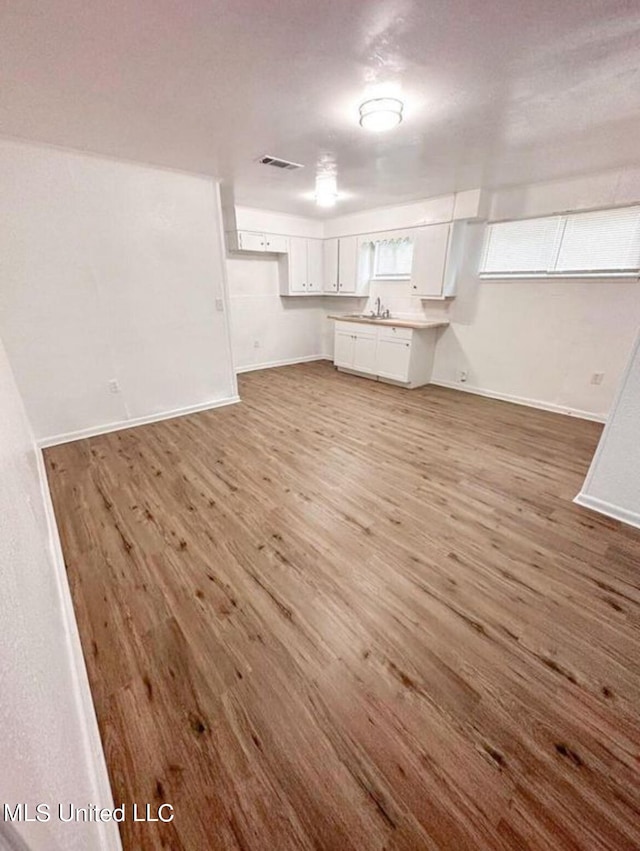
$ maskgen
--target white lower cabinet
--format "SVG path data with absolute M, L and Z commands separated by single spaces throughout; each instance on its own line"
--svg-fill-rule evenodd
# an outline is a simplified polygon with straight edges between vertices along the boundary
M 349 330 L 338 330 L 336 327 L 334 346 L 334 364 L 339 367 L 349 368 L 353 368 L 354 361 L 355 337 L 349 326 Z
M 358 373 L 374 379 L 396 383 L 412 388 L 427 384 L 431 379 L 437 329 L 414 329 L 396 326 L 379 325 L 342 321 L 336 321 L 334 344 L 334 363 L 339 369 Z
M 377 342 L 376 361 L 375 373 L 382 377 L 403 382 L 409 382 L 409 373 L 411 350 L 411 341 L 389 337 L 380 337 Z
M 353 369 L 359 371 L 370 373 L 376 372 L 376 361 L 377 339 L 376 330 L 374 327 L 371 331 L 358 331 L 354 336 Z

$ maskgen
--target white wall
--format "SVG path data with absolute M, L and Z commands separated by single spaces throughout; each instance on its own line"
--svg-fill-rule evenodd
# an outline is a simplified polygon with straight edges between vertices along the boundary
M 228 257 L 227 268 L 234 363 L 239 370 L 316 358 L 323 355 L 323 324 L 328 322 L 322 297 L 283 297 L 279 296 L 278 261 L 273 257 Z
M 42 147 L 0 140 L 0 273 L 0 328 L 36 437 L 50 441 L 192 407 L 206 406 L 236 395 L 225 312 L 216 311 L 216 298 L 224 299 L 224 267 L 217 186 L 211 179 Z M 121 392 L 110 393 L 109 382 L 115 378 Z
M 433 381 L 568 413 L 604 420 L 610 408 L 620 375 L 627 361 L 633 340 L 640 323 L 640 285 L 634 281 L 589 279 L 488 281 L 479 279 L 476 273 L 484 229 L 483 225 L 470 225 L 467 255 L 456 298 L 449 307 L 450 326 L 441 335 L 436 351 Z M 600 385 L 591 384 L 592 375 L 603 371 L 604 379 Z M 469 376 L 464 384 L 460 380 L 460 370 L 466 370 Z
M 640 528 L 640 334 L 636 341 L 631 358 L 623 376 L 617 396 L 582 490 L 576 499 L 578 503 L 634 525 Z
M 325 299 L 313 296 L 281 297 L 279 293 L 278 260 L 276 255 L 260 255 L 227 253 L 227 273 L 230 307 L 232 348 L 235 368 L 239 371 L 313 359 L 323 356 L 326 347 L 325 338 L 329 322 L 326 318 Z M 324 225 L 321 221 L 293 215 L 238 206 L 226 216 L 225 229 L 235 228 L 246 230 L 312 238 L 322 238 Z
M 630 280 L 599 279 L 531 280 L 493 282 L 480 280 L 477 275 L 484 226 L 471 224 L 466 261 L 457 296 L 449 308 L 450 327 L 442 333 L 436 352 L 434 381 L 575 414 L 605 420 L 640 323 L 640 283 Z M 522 218 L 566 211 L 630 204 L 640 201 L 640 169 L 626 169 L 569 180 L 515 187 L 494 192 L 491 199 L 491 219 Z M 591 384 L 593 373 L 604 372 L 602 385 Z M 459 380 L 460 369 L 469 371 L 464 386 Z
M 104 806 L 112 806 L 107 776 L 58 542 L 39 450 L 36 449 L 4 349 L 0 343 L 0 572 L 0 621 L 2 632 L 0 643 L 0 739 L 1 745 L 0 804 L 73 802 L 81 807 L 91 802 Z M 49 823 L 16 825 L 34 851 L 115 851 L 120 845 L 115 825 L 65 824 L 53 819 Z
M 226 220 L 225 229 L 234 229 L 283 235 L 316 238 L 324 238 L 324 221 L 275 211 L 269 211 L 236 205 L 233 209 L 233 221 Z

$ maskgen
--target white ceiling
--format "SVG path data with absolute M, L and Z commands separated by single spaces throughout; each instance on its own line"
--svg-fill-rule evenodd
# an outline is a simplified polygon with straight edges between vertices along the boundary
M 319 213 L 304 194 L 312 191 L 316 163 L 323 155 L 336 159 L 340 189 L 348 193 L 337 212 L 421 198 L 466 188 L 543 180 L 640 163 L 640 3 L 620 0 L 300 0 L 17 0 L 0 8 L 0 134 L 61 145 L 132 160 L 210 174 L 234 182 L 238 203 L 302 213 Z M 364 96 L 399 89 L 406 102 L 406 119 L 398 129 L 376 137 L 357 126 L 357 106 Z M 306 164 L 306 169 L 291 174 L 253 163 L 264 152 Z

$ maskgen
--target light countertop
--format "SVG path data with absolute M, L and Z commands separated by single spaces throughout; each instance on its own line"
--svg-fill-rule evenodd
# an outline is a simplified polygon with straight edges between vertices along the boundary
M 416 329 L 430 329 L 434 328 L 445 327 L 449 325 L 449 321 L 438 320 L 398 318 L 379 319 L 359 314 L 328 315 L 328 319 L 366 324 L 392 326 Z

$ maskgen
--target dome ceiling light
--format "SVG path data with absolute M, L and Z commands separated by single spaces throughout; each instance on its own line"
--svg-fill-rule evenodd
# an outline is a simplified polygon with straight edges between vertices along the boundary
M 373 132 L 380 132 L 391 129 L 401 123 L 403 115 L 403 102 L 396 98 L 390 97 L 381 97 L 367 100 L 362 103 L 359 108 L 360 117 L 359 122 L 362 127 Z

